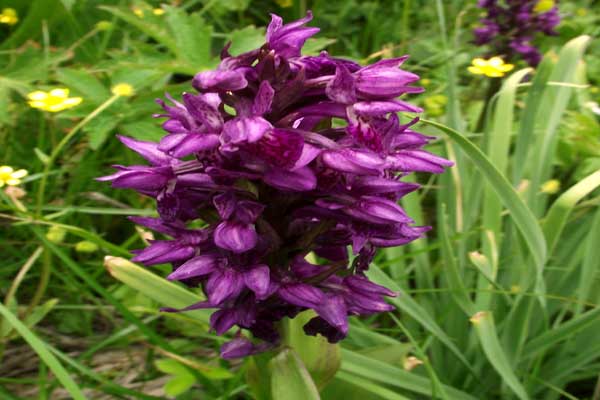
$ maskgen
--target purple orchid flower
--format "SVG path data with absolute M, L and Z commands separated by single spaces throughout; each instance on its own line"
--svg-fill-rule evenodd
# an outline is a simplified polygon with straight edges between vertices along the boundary
M 235 358 L 257 353 L 276 346 L 280 339 L 277 324 L 282 318 L 291 318 L 310 308 L 318 315 L 303 327 L 308 335 L 323 335 L 332 343 L 342 339 L 348 334 L 348 315 L 369 315 L 394 309 L 384 300 L 395 293 L 368 280 L 365 274 L 378 248 L 402 245 L 421 237 L 429 228 L 417 226 L 396 201 L 420 187 L 401 179 L 412 172 L 442 173 L 452 163 L 421 148 L 433 139 L 412 130 L 421 109 L 398 97 L 420 92 L 424 89 L 413 85 L 420 77 L 401 68 L 407 56 L 362 67 L 352 61 L 334 58 L 323 52 L 318 57 L 301 55 L 302 45 L 319 30 L 305 25 L 313 18 L 309 12 L 306 18 L 287 24 L 274 14 L 267 30 L 266 43 L 260 48 L 233 58 L 224 48 L 218 69 L 197 74 L 191 83 L 198 93 L 182 93 L 181 102 L 167 95 L 170 104 L 157 100 L 165 112 L 154 116 L 166 119 L 163 125 L 166 135 L 157 143 L 119 137 L 122 142 L 150 162 L 148 166 L 116 166 L 117 173 L 98 179 L 112 182 L 114 187 L 132 189 L 156 199 L 159 218 L 131 218 L 135 222 L 168 237 L 153 241 L 147 248 L 135 251 L 135 260 L 148 265 L 171 263 L 174 271 L 167 278 L 202 288 L 208 299 L 177 311 L 212 308 L 211 328 L 220 335 L 237 326 L 236 337 L 221 348 L 223 358 Z M 320 266 L 305 260 L 310 251 L 322 259 Z M 401 124 L 398 114 L 410 114 L 408 123 Z M 255 340 L 240 336 L 243 329 L 251 333 Z

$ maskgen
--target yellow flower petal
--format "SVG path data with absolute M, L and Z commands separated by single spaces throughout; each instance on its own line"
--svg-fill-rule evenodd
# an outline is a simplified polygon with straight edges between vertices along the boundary
M 39 101 L 44 100 L 48 98 L 48 93 L 47 93 L 43 91 L 35 91 L 28 94 L 27 97 L 30 100 L 34 100 Z
M 499 67 L 503 65 L 504 64 L 504 60 L 503 62 L 502 58 L 496 56 L 489 59 L 488 64 L 493 67 Z
M 472 64 L 475 66 L 484 67 L 482 66 L 487 66 L 488 62 L 485 59 L 481 58 L 475 58 L 474 60 L 473 58 Z
M 13 168 L 9 166 L 0 166 L 0 177 L 5 175 L 9 175 L 13 173 Z
M 62 98 L 66 99 L 68 97 L 69 93 L 69 89 L 65 88 L 58 88 L 50 91 L 49 93 L 51 97 L 55 97 Z
M 21 180 L 17 179 L 11 179 L 13 178 L 6 180 L 6 184 L 10 186 L 15 186 L 20 184 L 21 182 Z
M 16 171 L 11 174 L 11 177 L 15 179 L 19 179 L 24 177 L 28 175 L 28 171 L 24 169 L 21 169 Z
M 161 8 L 157 8 L 153 9 L 153 14 L 159 16 L 164 14 L 165 12 L 165 10 Z
M 468 71 L 474 74 L 480 75 L 484 73 L 481 68 L 474 66 L 469 66 L 468 69 Z
M 64 100 L 61 104 L 64 106 L 72 107 L 77 105 L 81 103 L 82 101 L 82 97 L 71 97 L 73 98 L 68 98 Z

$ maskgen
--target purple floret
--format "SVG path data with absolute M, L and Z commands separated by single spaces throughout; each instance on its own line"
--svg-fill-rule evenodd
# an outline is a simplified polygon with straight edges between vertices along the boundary
M 210 320 L 212 329 L 220 335 L 237 325 L 237 338 L 221 347 L 223 358 L 243 357 L 274 347 L 280 340 L 276 322 L 311 308 L 318 315 L 303 327 L 308 335 L 322 335 L 334 343 L 347 336 L 349 315 L 366 315 L 393 310 L 385 299 L 395 293 L 368 280 L 365 273 L 378 248 L 403 245 L 421 237 L 430 228 L 416 225 L 398 204 L 398 199 L 420 187 L 401 179 L 412 172 L 441 173 L 453 163 L 421 149 L 432 139 L 411 129 L 418 119 L 411 115 L 410 122 L 402 125 L 397 113 L 418 113 L 422 110 L 397 97 L 423 91 L 413 85 L 420 77 L 400 68 L 407 57 L 383 60 L 366 67 L 322 53 L 317 57 L 302 56 L 301 47 L 319 29 L 304 26 L 312 17 L 310 12 L 305 18 L 285 25 L 275 14 L 267 30 L 266 43 L 259 49 L 234 57 L 224 49 L 218 69 L 197 74 L 191 83 L 198 93 L 183 93 L 179 101 L 167 95 L 168 102 L 157 100 L 165 112 L 154 116 L 164 118 L 165 136 L 157 143 L 121 137 L 123 143 L 146 159 L 151 165 L 116 166 L 117 172 L 99 180 L 112 181 L 113 187 L 133 189 L 156 200 L 159 218 L 133 217 L 134 222 L 172 238 L 152 241 L 149 247 L 135 251 L 134 261 L 150 265 L 172 262 L 173 271 L 167 278 L 202 288 L 208 299 L 179 311 L 207 308 L 216 309 Z M 305 257 L 312 252 L 322 259 L 319 265 L 308 262 Z M 252 333 L 255 343 L 241 336 L 241 328 Z

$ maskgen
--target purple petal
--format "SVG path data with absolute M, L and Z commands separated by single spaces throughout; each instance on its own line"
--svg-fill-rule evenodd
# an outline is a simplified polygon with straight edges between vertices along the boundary
M 213 272 L 206 283 L 205 290 L 208 298 L 212 304 L 217 305 L 230 298 L 237 296 L 243 288 L 243 279 L 241 274 L 231 268 L 224 268 L 224 269 Z
M 374 283 L 365 277 L 356 275 L 352 275 L 344 278 L 344 282 L 350 289 L 367 294 L 374 294 L 387 296 L 392 297 L 396 297 L 397 293 L 394 292 L 383 286 Z
M 339 150 L 327 150 L 322 153 L 322 160 L 325 165 L 333 169 L 344 172 L 366 175 L 371 175 L 378 174 L 382 171 L 385 164 L 384 160 L 376 154 L 371 152 L 348 149 L 343 149 Z
M 226 332 L 237 323 L 236 313 L 234 309 L 222 309 L 213 313 L 210 318 L 210 325 L 219 336 Z
M 309 191 L 315 189 L 317 184 L 317 178 L 309 167 L 303 167 L 291 171 L 280 169 L 271 169 L 266 172 L 263 178 L 264 182 L 271 186 L 282 190 L 293 191 Z
M 258 237 L 254 225 L 238 223 L 233 221 L 226 221 L 218 225 L 214 233 L 214 240 L 216 245 L 222 248 L 240 254 L 253 248 L 257 245 Z
M 399 171 L 408 172 L 418 171 L 436 173 L 440 173 L 444 172 L 444 167 L 449 167 L 455 164 L 450 161 L 422 150 L 401 150 L 386 158 L 389 168 Z
M 326 85 L 326 93 L 329 98 L 337 103 L 346 104 L 350 104 L 356 102 L 355 85 L 355 81 L 352 75 L 344 65 L 337 66 L 334 78 Z
M 267 80 L 260 82 L 259 89 L 255 97 L 253 106 L 252 111 L 254 115 L 262 115 L 270 112 L 273 99 L 275 92 Z
M 171 158 L 163 152 L 158 149 L 158 144 L 153 142 L 137 140 L 126 136 L 118 135 L 117 134 L 117 138 L 125 145 L 139 154 L 144 158 L 154 165 L 159 165 L 170 164 Z
M 231 190 L 213 197 L 213 203 L 218 213 L 221 218 L 226 220 L 230 218 L 235 210 L 236 204 L 236 200 L 235 196 Z
M 198 90 L 211 91 L 225 91 L 229 90 L 234 91 L 245 88 L 248 84 L 244 74 L 236 70 L 219 70 L 215 71 L 207 71 L 196 74 L 191 84 Z
M 258 299 L 264 299 L 269 290 L 270 274 L 270 268 L 266 265 L 259 265 L 254 267 L 248 271 L 244 273 L 244 282 L 246 286 L 255 293 Z
M 341 296 L 335 295 L 326 298 L 319 306 L 316 310 L 318 315 L 343 334 L 346 335 L 348 331 L 347 309 L 344 300 Z
M 137 255 L 131 260 L 135 262 L 140 262 L 146 265 L 152 265 L 187 260 L 195 254 L 195 248 L 187 245 L 182 245 L 174 241 L 153 241 L 149 247 L 137 253 Z
M 395 100 L 391 101 L 366 101 L 355 103 L 353 107 L 357 114 L 365 116 L 380 116 L 389 113 L 402 111 L 407 112 L 420 113 L 424 111 L 419 107 L 414 106 L 409 103 L 399 100 Z
M 409 218 L 401 207 L 395 202 L 388 199 L 374 196 L 363 196 L 350 207 L 343 209 L 345 213 L 355 218 L 360 219 L 366 222 L 379 223 L 399 223 L 397 222 L 408 223 L 413 222 L 411 218 Z
M 217 267 L 217 258 L 212 255 L 201 255 L 189 260 L 179 267 L 166 278 L 169 280 L 182 280 L 207 275 L 214 271 Z
M 222 358 L 227 359 L 232 359 L 244 357 L 253 354 L 255 350 L 255 346 L 248 339 L 240 337 L 233 340 L 222 345 L 220 352 Z
M 316 308 L 321 304 L 324 299 L 324 294 L 318 289 L 307 284 L 299 283 L 295 284 L 289 284 L 280 287 L 277 292 L 278 296 L 284 300 L 294 305 L 310 308 Z
M 239 118 L 235 118 L 225 123 L 221 136 L 221 142 L 225 145 L 229 144 L 250 143 L 254 143 L 258 141 L 269 131 L 274 128 L 268 121 L 261 117 L 255 116 L 256 117 Z
M 211 131 L 220 131 L 223 124 L 223 118 L 219 111 L 211 105 L 205 101 L 201 95 L 193 95 L 189 93 L 183 93 L 183 100 L 186 107 L 189 112 L 196 120 L 200 121 Z

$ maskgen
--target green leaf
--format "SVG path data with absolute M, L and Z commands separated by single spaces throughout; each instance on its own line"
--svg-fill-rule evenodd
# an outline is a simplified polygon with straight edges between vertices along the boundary
M 567 222 L 568 218 L 575 206 L 580 200 L 600 186 L 600 169 L 585 178 L 570 188 L 558 197 L 547 212 L 543 225 L 545 236 L 550 250 L 553 250 Z
M 270 360 L 268 364 L 271 375 L 271 394 L 274 400 L 316 400 L 320 399 L 319 393 L 316 386 L 301 360 L 294 350 L 290 349 L 284 349 Z
M 248 51 L 261 47 L 265 41 L 265 32 L 264 28 L 256 28 L 253 24 L 240 29 L 233 30 L 228 36 L 228 39 L 232 42 L 229 51 L 230 53 L 235 56 Z
M 398 297 L 389 298 L 388 301 L 413 318 L 435 337 L 452 351 L 470 371 L 473 371 L 471 363 L 465 358 L 463 353 L 458 348 L 446 333 L 440 327 L 424 308 L 422 307 L 413 299 L 395 282 L 384 272 L 375 265 L 372 265 L 367 273 L 368 277 L 375 282 L 399 293 Z
M 104 116 L 100 116 L 92 120 L 84 127 L 84 131 L 88 134 L 89 140 L 89 145 L 92 150 L 96 150 L 100 148 L 107 138 L 112 131 L 118 126 L 119 120 L 113 116 L 111 117 Z
M 14 314 L 0 302 L 0 313 L 5 319 L 21 336 L 31 347 L 37 354 L 42 361 L 46 364 L 74 400 L 85 400 L 85 397 L 78 385 L 73 380 L 69 374 L 55 357 L 49 351 L 46 347 L 45 343 L 41 340 L 14 315 Z
M 341 371 L 349 375 L 367 379 L 397 388 L 431 397 L 433 390 L 432 383 L 426 378 L 368 357 L 346 349 L 342 349 L 342 362 Z M 466 393 L 449 386 L 444 385 L 443 388 L 451 399 L 456 400 L 475 400 L 475 398 Z
M 334 377 L 341 363 L 341 357 L 339 344 L 330 344 L 324 336 L 311 336 L 304 334 L 303 327 L 311 319 L 317 315 L 311 311 L 306 311 L 299 314 L 293 319 L 287 319 L 281 322 L 284 328 L 283 342 L 297 352 L 306 368 L 309 372 L 316 386 L 321 389 Z
M 154 141 L 158 141 L 164 136 L 164 132 L 157 123 L 151 121 L 143 120 L 137 122 L 127 123 L 120 125 L 120 130 L 126 135 L 134 138 L 140 140 Z
M 111 6 L 99 6 L 99 8 L 104 10 L 123 20 L 133 26 L 137 28 L 144 33 L 171 50 L 176 55 L 178 51 L 176 41 L 171 37 L 171 33 L 166 30 L 162 25 L 149 21 L 148 19 L 140 18 L 134 14 L 129 9 Z
M 183 308 L 203 300 L 203 297 L 188 290 L 150 272 L 123 258 L 119 257 L 106 256 L 104 264 L 110 274 L 116 279 L 130 287 L 141 292 L 148 297 L 156 301 L 163 306 L 175 308 Z M 208 324 L 210 313 L 208 310 L 195 310 L 186 312 L 187 316 L 197 319 Z
M 183 60 L 192 66 L 198 69 L 210 67 L 213 65 L 211 55 L 211 43 L 212 27 L 205 22 L 201 17 L 195 14 L 188 15 L 183 9 L 176 7 L 165 6 L 166 13 L 165 16 L 176 45 L 176 53 L 179 59 Z
M 421 121 L 433 126 L 446 133 L 464 152 L 474 163 L 479 170 L 488 181 L 506 208 L 509 210 L 511 217 L 523 235 L 536 263 L 540 268 L 545 263 L 547 255 L 546 241 L 538 223 L 535 217 L 531 211 L 525 204 L 507 180 L 494 166 L 478 147 L 457 131 L 436 122 L 427 120 L 421 120 Z
M 154 361 L 158 370 L 173 376 L 164 386 L 165 393 L 170 396 L 177 396 L 189 390 L 196 382 L 194 375 L 190 373 L 188 369 L 183 365 L 175 360 L 171 359 L 162 359 Z
M 486 311 L 475 313 L 471 319 L 483 350 L 489 362 L 500 375 L 504 381 L 521 400 L 528 400 L 529 396 L 516 376 L 508 359 L 499 341 L 496 330 L 492 314 Z
M 73 91 L 82 96 L 84 102 L 88 102 L 101 103 L 111 96 L 110 92 L 104 86 L 101 82 L 88 71 L 78 70 L 70 68 L 61 68 L 56 71 L 56 76 L 57 80 Z M 71 93 L 73 96 L 75 93 Z
M 564 85 L 562 86 L 547 86 L 542 96 L 543 98 L 539 113 L 545 117 L 538 120 L 541 130 L 533 147 L 537 150 L 532 153 L 531 163 L 533 167 L 529 197 L 529 205 L 537 215 L 541 213 L 546 196 L 540 196 L 537 191 L 543 182 L 549 179 L 552 168 L 558 132 L 558 127 L 569 102 L 573 88 Z M 565 83 L 576 83 L 576 69 L 591 38 L 585 34 L 573 39 L 563 46 L 559 54 L 557 63 L 549 77 L 549 81 Z

